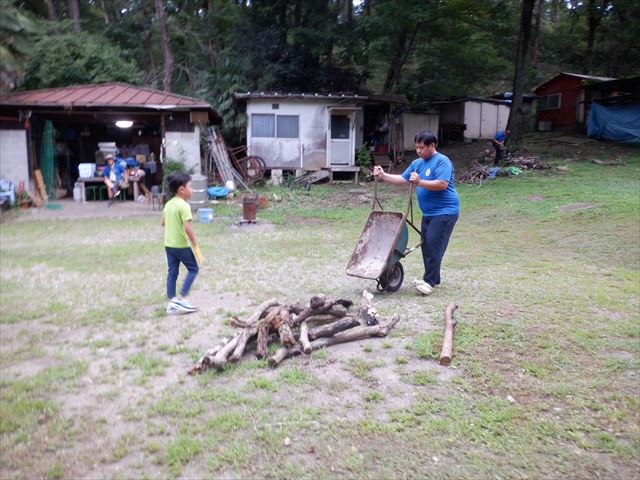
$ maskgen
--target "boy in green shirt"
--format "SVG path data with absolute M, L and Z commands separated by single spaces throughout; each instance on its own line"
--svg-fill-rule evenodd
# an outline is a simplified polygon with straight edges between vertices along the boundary
M 185 173 L 177 172 L 170 175 L 168 179 L 168 186 L 170 193 L 174 195 L 166 204 L 163 210 L 161 224 L 165 229 L 164 242 L 168 265 L 167 288 L 167 296 L 169 300 L 166 310 L 168 314 L 192 313 L 198 309 L 186 300 L 189 290 L 199 270 L 196 255 L 201 262 L 202 258 L 191 222 L 192 216 L 190 207 L 186 200 L 190 199 L 192 195 L 191 176 Z M 180 263 L 184 265 L 188 271 L 179 296 L 176 296 L 176 286 Z

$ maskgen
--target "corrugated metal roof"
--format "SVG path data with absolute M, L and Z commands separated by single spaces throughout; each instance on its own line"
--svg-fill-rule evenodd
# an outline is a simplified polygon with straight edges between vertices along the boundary
M 561 72 L 550 79 L 545 81 L 533 88 L 534 92 L 535 91 L 561 76 L 569 76 L 583 79 L 584 80 L 597 81 L 595 82 L 614 80 L 614 78 L 608 77 L 603 77 L 588 75 L 574 73 L 568 72 Z
M 101 84 L 81 85 L 28 91 L 14 92 L 0 96 L 0 105 L 11 106 L 66 108 L 67 109 L 101 107 L 124 108 L 146 108 L 156 110 L 213 109 L 210 104 L 203 100 L 145 87 L 141 87 L 123 83 L 114 82 Z
M 259 98 L 272 99 L 305 99 L 314 100 L 318 99 L 327 100 L 349 100 L 372 101 L 387 103 L 399 103 L 408 104 L 407 96 L 401 95 L 379 94 L 361 94 L 363 95 L 348 93 L 294 93 L 272 92 L 248 92 L 238 92 L 234 93 L 234 98 L 239 99 L 255 99 Z

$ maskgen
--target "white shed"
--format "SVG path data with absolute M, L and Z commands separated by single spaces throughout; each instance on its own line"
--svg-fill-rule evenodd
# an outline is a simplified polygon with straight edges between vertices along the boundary
M 403 134 L 405 149 L 408 150 L 412 150 L 414 145 L 415 136 L 418 131 L 429 130 L 437 135 L 439 130 L 440 116 L 438 108 L 431 108 L 429 109 L 412 109 L 403 111 L 401 118 L 401 120 L 403 127 Z
M 460 100 L 439 103 L 440 109 L 440 136 L 445 140 L 462 140 L 469 141 L 475 139 L 491 139 L 497 131 L 506 129 L 510 110 L 510 102 L 484 98 L 468 97 Z
M 394 105 L 407 103 L 405 96 L 379 95 L 263 93 L 248 92 L 234 94 L 235 99 L 246 101 L 248 154 L 262 157 L 268 169 L 305 170 L 358 171 L 355 161 L 355 150 L 365 143 L 370 144 L 374 134 L 375 126 L 385 123 L 392 124 L 389 119 L 392 115 Z M 393 136 L 381 134 L 377 141 L 384 142 L 389 151 L 393 150 Z

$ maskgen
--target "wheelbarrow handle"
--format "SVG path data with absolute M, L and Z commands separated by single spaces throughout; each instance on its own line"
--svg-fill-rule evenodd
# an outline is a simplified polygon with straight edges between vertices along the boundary
M 378 185 L 378 178 L 374 175 L 374 193 L 372 203 L 372 210 L 375 210 L 376 206 L 376 202 L 379 205 L 381 210 L 383 210 L 381 203 L 378 199 L 377 193 Z M 408 217 L 410 210 L 412 213 L 412 201 L 414 189 L 414 184 L 409 181 L 409 193 L 407 209 L 405 216 Z

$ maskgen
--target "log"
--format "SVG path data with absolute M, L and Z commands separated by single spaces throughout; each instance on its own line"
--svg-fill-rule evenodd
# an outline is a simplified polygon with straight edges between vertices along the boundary
M 232 354 L 229 358 L 229 361 L 233 362 L 237 362 L 242 356 L 246 347 L 248 341 L 256 335 L 258 331 L 258 327 L 259 326 L 255 325 L 245 327 L 241 334 L 239 338 L 236 346 Z
M 312 352 L 309 337 L 309 331 L 307 321 L 300 323 L 300 331 L 299 340 L 303 351 L 306 355 Z
M 293 346 L 296 341 L 291 328 L 291 316 L 288 309 L 286 307 L 282 307 L 273 322 L 273 326 L 277 331 L 281 342 L 284 346 L 289 347 Z
M 225 337 L 221 342 L 212 349 L 208 351 L 200 358 L 196 364 L 189 369 L 188 374 L 192 375 L 205 369 L 211 363 L 211 359 L 234 337 Z
M 318 338 L 335 335 L 337 333 L 354 327 L 360 325 L 360 321 L 354 317 L 346 317 L 332 323 L 316 327 L 308 331 L 308 340 L 314 341 Z M 301 328 L 301 344 L 302 342 L 302 326 Z M 305 353 L 310 353 L 310 351 L 305 350 Z
M 453 351 L 453 342 L 455 327 L 457 322 L 454 318 L 454 313 L 458 306 L 455 302 L 450 302 L 445 310 L 444 321 L 445 327 L 442 348 L 440 356 L 440 365 L 449 365 L 451 362 Z
M 339 310 L 333 310 L 334 307 L 339 306 L 344 307 L 345 311 L 354 303 L 347 299 L 330 300 L 326 300 L 321 296 L 314 296 L 310 301 L 310 306 L 302 310 L 291 326 L 295 327 L 310 317 L 328 313 L 329 312 L 333 311 L 337 312 Z
M 378 325 L 378 313 L 376 308 L 372 306 L 373 294 L 364 289 L 362 296 L 361 305 L 359 311 L 359 315 L 364 321 L 368 326 Z
M 363 326 L 357 327 L 338 333 L 331 337 L 326 337 L 315 340 L 310 343 L 312 351 L 338 344 L 347 342 L 376 336 L 383 337 L 387 335 L 391 329 L 393 329 L 400 319 L 399 315 L 394 317 L 384 324 L 372 326 Z M 270 367 L 276 367 L 285 359 L 291 356 L 297 355 L 301 353 L 302 349 L 299 344 L 289 348 L 283 347 L 279 348 L 272 357 L 268 359 Z
M 260 323 L 258 327 L 257 335 L 256 352 L 256 358 L 261 359 L 266 358 L 268 353 L 268 333 L 270 325 L 266 323 Z
M 230 324 L 237 327 L 242 328 L 256 324 L 266 313 L 268 309 L 280 303 L 277 300 L 272 298 L 262 303 L 256 310 L 248 320 L 242 320 L 236 317 L 232 317 L 230 320 Z
M 232 339 L 217 352 L 214 356 L 210 358 L 210 363 L 206 366 L 211 366 L 219 370 L 223 370 L 226 365 L 228 357 L 235 348 L 242 332 L 238 332 Z

